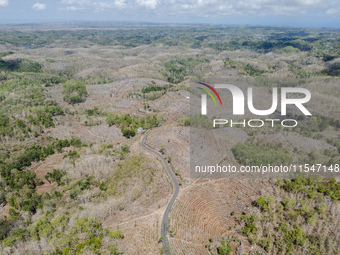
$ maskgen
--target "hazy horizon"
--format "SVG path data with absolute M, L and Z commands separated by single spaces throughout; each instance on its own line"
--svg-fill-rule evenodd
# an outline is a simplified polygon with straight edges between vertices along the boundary
M 181 0 L 113 0 L 30 0 L 24 2 L 17 0 L 0 0 L 0 24 L 11 24 L 77 22 L 141 22 L 181 24 L 210 24 L 282 26 L 309 27 L 329 27 L 340 28 L 340 3 L 336 1 L 330 1 L 324 2 L 320 0 L 291 0 L 282 2 L 278 0 L 261 0 L 241 1 L 231 0 L 227 1 L 219 0 L 191 0 L 187 1 Z

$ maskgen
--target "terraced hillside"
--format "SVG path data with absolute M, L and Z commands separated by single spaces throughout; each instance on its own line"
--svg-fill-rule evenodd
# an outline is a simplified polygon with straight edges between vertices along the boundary
M 234 232 L 234 228 L 238 223 L 236 219 L 242 215 L 242 213 L 253 210 L 251 205 L 253 200 L 257 197 L 259 185 L 258 181 L 253 181 L 229 179 L 231 180 L 224 180 L 199 181 L 182 190 L 171 213 L 171 219 L 169 227 L 170 235 L 170 242 L 172 249 L 175 254 L 210 254 L 207 244 L 217 249 L 218 244 L 222 239 L 229 236 L 233 236 L 239 239 L 238 245 L 234 247 L 234 251 L 241 246 L 244 253 L 254 252 L 262 249 L 251 247 L 246 238 L 239 234 Z

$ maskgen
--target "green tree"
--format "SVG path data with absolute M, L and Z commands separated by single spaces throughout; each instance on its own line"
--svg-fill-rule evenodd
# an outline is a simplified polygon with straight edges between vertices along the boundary
M 219 255 L 230 255 L 232 251 L 232 249 L 230 245 L 230 243 L 228 240 L 226 244 L 225 242 L 224 239 L 221 243 L 221 244 L 222 245 L 217 248 L 218 252 Z
M 165 150 L 165 145 L 161 145 L 160 147 L 160 151 L 163 155 L 165 153 L 166 149 Z

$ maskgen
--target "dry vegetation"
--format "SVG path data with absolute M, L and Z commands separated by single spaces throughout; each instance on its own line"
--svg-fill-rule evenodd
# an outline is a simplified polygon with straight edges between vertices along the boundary
M 232 164 L 238 166 L 245 160 L 256 162 L 273 157 L 270 151 L 274 151 L 288 162 L 334 164 L 339 163 L 340 155 L 339 116 L 339 31 L 307 28 L 260 28 L 217 26 L 148 27 L 143 26 L 119 28 L 114 26 L 104 30 L 68 28 L 64 30 L 40 28 L 44 33 L 7 26 L 0 30 L 0 160 L 1 188 L 0 254 L 159 254 L 163 251 L 159 240 L 162 217 L 173 190 L 160 161 L 153 155 L 143 150 L 140 144 L 146 129 L 151 129 L 146 144 L 166 157 L 180 184 L 180 193 L 171 211 L 168 232 L 169 243 L 174 254 L 330 254 L 339 254 L 339 180 L 324 179 L 321 183 L 335 183 L 333 188 L 323 190 L 321 184 L 308 194 L 306 184 L 295 190 L 285 190 L 285 182 L 237 179 L 197 180 L 190 175 L 190 157 L 207 157 L 207 161 Z M 295 130 L 277 129 L 222 128 L 207 132 L 189 126 L 203 120 L 190 114 L 189 99 L 198 97 L 189 88 L 197 81 L 236 84 L 243 90 L 252 85 L 257 97 L 271 96 L 271 87 L 294 86 L 308 88 L 314 97 L 306 106 L 313 112 L 313 117 L 302 120 Z M 257 108 L 267 109 L 271 102 L 259 100 L 254 102 Z M 198 137 L 207 145 L 196 155 L 191 148 L 199 148 Z M 284 209 L 286 197 L 297 202 L 289 209 Z M 295 233 L 296 229 L 300 238 L 291 240 L 283 232 Z M 261 204 L 256 202 L 261 195 L 266 200 Z M 139 126 L 145 128 L 141 133 L 136 132 Z M 268 204 L 269 210 L 263 210 L 263 203 Z M 223 139 L 215 139 L 225 132 Z M 229 107 L 231 100 L 224 102 Z

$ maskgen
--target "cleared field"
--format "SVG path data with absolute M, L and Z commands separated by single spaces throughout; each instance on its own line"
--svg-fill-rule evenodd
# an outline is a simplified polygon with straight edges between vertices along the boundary
M 259 194 L 258 185 L 258 181 L 254 181 L 234 179 L 223 180 L 200 181 L 182 190 L 171 212 L 171 217 L 169 229 L 170 233 L 170 241 L 171 247 L 175 254 L 210 254 L 205 245 L 210 244 L 209 239 L 214 239 L 212 246 L 216 248 L 223 237 L 234 236 L 241 240 L 237 247 L 243 245 L 247 253 L 251 250 L 255 251 L 260 248 L 253 247 L 253 249 L 246 239 L 233 230 L 237 222 L 234 220 L 245 212 L 255 210 L 251 205 L 252 200 Z M 231 212 L 234 212 L 232 217 Z
M 124 222 L 122 222 L 117 226 L 123 231 L 124 235 L 123 241 L 119 246 L 122 251 L 126 254 L 159 254 L 162 247 L 162 244 L 158 242 L 160 235 L 160 228 L 162 217 L 162 211 L 161 210 L 154 212 L 150 215 L 146 215 L 135 219 Z
M 42 162 L 38 162 L 29 168 L 29 171 L 34 172 L 40 180 L 42 180 L 44 184 L 36 187 L 36 191 L 39 192 L 50 192 L 52 189 L 57 187 L 56 183 L 49 183 L 45 178 L 46 174 L 54 169 L 57 169 L 63 165 L 63 160 L 62 160 L 65 155 L 67 155 L 67 152 L 63 152 L 65 153 L 60 153 L 49 156 L 46 160 Z
M 165 151 L 163 157 L 168 158 L 168 162 L 170 159 L 170 164 L 175 174 L 178 174 L 178 181 L 183 180 L 185 185 L 190 182 L 189 164 L 189 127 L 164 126 L 151 131 L 148 135 L 146 143 L 148 146 L 158 152 L 163 144 L 165 148 Z

